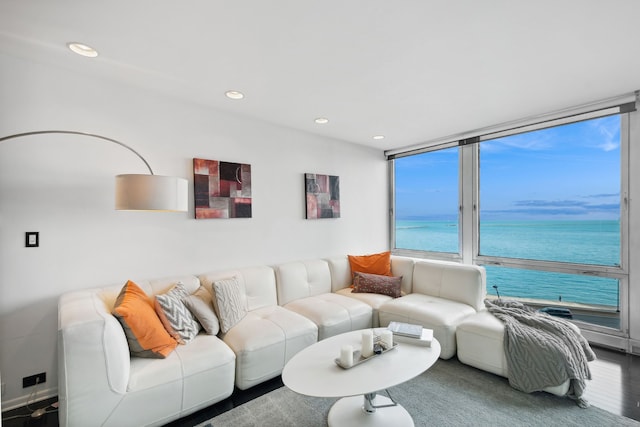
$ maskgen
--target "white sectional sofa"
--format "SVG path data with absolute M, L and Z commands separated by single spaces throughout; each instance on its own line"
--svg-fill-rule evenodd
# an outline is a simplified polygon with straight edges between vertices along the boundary
M 467 353 L 487 353 L 487 358 L 465 359 L 467 363 L 504 376 L 501 365 L 496 368 L 493 360 L 499 358 L 497 335 L 489 341 L 464 319 L 476 318 L 481 322 L 482 303 L 486 290 L 484 269 L 480 267 L 391 256 L 391 274 L 401 277 L 402 296 L 395 299 L 387 295 L 355 292 L 351 289 L 352 275 L 347 255 L 329 258 L 284 263 L 274 266 L 262 266 L 216 271 L 203 274 L 136 282 L 149 297 L 166 292 L 180 281 L 192 293 L 202 287 L 211 290 L 214 282 L 231 277 L 236 278 L 246 312 L 245 316 L 225 333 L 216 336 L 200 333 L 188 345 L 180 345 L 164 359 L 148 359 L 131 357 L 123 328 L 111 313 L 122 284 L 109 287 L 83 290 L 63 295 L 59 302 L 59 393 L 61 426 L 135 426 L 162 425 L 224 399 L 233 393 L 234 388 L 245 389 L 279 375 L 287 361 L 296 353 L 319 340 L 347 331 L 387 325 L 390 320 L 408 321 L 432 328 L 443 349 L 441 358 L 449 358 L 456 353 L 456 344 Z M 466 325 L 464 344 L 455 335 L 460 324 Z

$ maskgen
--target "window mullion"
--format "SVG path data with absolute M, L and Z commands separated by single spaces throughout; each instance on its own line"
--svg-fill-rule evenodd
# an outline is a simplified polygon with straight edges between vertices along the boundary
M 474 224 L 475 198 L 475 184 L 474 173 L 476 162 L 477 143 L 472 145 L 460 146 L 460 165 L 459 169 L 460 201 L 460 215 L 459 219 L 461 248 L 460 252 L 462 256 L 463 263 L 468 264 L 472 264 L 474 255 L 474 232 L 476 228 Z

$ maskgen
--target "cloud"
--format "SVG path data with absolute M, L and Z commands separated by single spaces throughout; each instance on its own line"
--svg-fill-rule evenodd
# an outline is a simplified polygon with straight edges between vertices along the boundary
M 590 205 L 588 207 L 590 211 L 611 212 L 616 211 L 616 212 L 620 210 L 620 204 L 616 203 L 615 203 L 610 204 Z
M 552 147 L 550 135 L 538 132 L 530 132 L 528 133 L 518 134 L 486 141 L 481 143 L 481 150 L 493 152 L 498 152 L 507 149 L 515 148 L 520 150 L 539 151 L 546 150 Z
M 600 148 L 604 151 L 607 152 L 615 150 L 619 147 L 619 142 L 609 141 L 607 141 L 597 146 Z
M 597 133 L 601 135 L 601 138 L 599 138 L 596 147 L 606 152 L 616 150 L 620 145 L 620 120 L 618 116 L 614 116 L 610 117 L 606 117 L 595 120 L 591 122 Z
M 534 151 L 571 149 L 575 147 L 580 149 L 588 147 L 607 152 L 619 149 L 620 145 L 620 116 L 608 116 L 585 121 L 581 121 L 553 127 L 539 129 L 486 141 L 481 143 L 481 149 L 490 152 L 500 152 L 512 149 L 528 151 Z
M 569 215 L 574 216 L 579 215 L 583 215 L 588 212 L 584 210 L 572 209 L 505 209 L 503 210 L 491 210 L 483 211 L 484 214 L 503 214 L 516 215 L 539 216 L 550 216 Z
M 588 204 L 585 202 L 573 200 L 550 201 L 548 200 L 521 200 L 519 201 L 515 201 L 514 204 L 516 206 L 524 206 L 540 208 L 553 207 L 582 207 Z
M 597 194 L 582 196 L 584 198 L 600 198 L 619 197 L 620 195 L 619 191 L 618 193 L 605 193 Z
M 591 204 L 585 201 L 575 200 L 520 200 L 513 203 L 515 207 L 511 208 L 496 210 L 483 210 L 483 214 L 498 214 L 503 215 L 507 214 L 513 216 L 519 215 L 536 216 L 577 216 L 581 215 L 583 216 L 595 213 L 602 213 L 619 215 L 620 207 L 620 203 Z M 600 195 L 602 197 L 611 195 Z

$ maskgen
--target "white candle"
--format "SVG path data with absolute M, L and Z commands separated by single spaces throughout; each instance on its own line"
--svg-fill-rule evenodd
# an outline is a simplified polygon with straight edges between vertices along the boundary
M 340 363 L 343 367 L 351 367 L 353 364 L 353 347 L 350 345 L 345 345 L 341 348 Z
M 391 348 L 393 345 L 393 335 L 391 331 L 387 330 L 383 330 L 380 334 L 382 345 L 387 349 Z
M 362 333 L 362 344 L 361 353 L 362 357 L 367 358 L 373 355 L 373 335 L 372 331 L 368 330 Z

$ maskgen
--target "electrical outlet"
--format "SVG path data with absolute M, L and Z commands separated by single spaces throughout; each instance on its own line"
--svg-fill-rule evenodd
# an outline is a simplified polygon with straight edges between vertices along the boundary
M 22 382 L 23 380 L 23 388 L 29 387 L 32 386 L 46 382 L 46 372 L 41 373 L 37 374 L 27 377 L 23 377 Z

